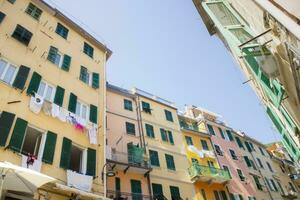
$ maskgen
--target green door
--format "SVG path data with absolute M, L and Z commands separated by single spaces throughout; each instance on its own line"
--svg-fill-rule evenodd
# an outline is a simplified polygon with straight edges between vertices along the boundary
M 131 180 L 130 183 L 131 181 L 131 186 L 132 200 L 141 200 L 143 199 L 142 196 L 141 181 L 137 180 Z

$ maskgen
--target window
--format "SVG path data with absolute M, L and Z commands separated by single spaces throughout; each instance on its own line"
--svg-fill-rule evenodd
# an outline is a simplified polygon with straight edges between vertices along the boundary
M 167 110 L 165 110 L 165 114 L 166 120 L 167 120 L 171 122 L 173 122 L 173 117 L 171 112 Z
M 163 199 L 163 188 L 161 184 L 152 183 L 152 189 L 153 195 L 153 199 Z
M 57 22 L 56 33 L 65 39 L 67 39 L 69 30 L 64 26 L 62 24 L 58 23 Z
M 276 192 L 278 192 L 278 189 L 273 179 L 270 179 L 270 182 Z
M 232 177 L 231 174 L 230 170 L 229 170 L 228 166 L 223 165 L 223 169 L 228 172 L 229 176 Z
M 191 137 L 187 136 L 185 136 L 185 138 L 187 145 L 193 145 L 193 142 Z
M 18 24 L 15 29 L 12 35 L 13 39 L 14 38 L 23 44 L 27 46 L 29 45 L 27 44 L 29 44 L 32 37 L 32 33 L 22 26 Z
M 40 150 L 41 145 L 41 141 L 43 133 L 40 131 L 36 129 L 29 126 L 28 126 L 26 130 L 25 136 L 23 141 L 23 145 L 21 150 L 22 154 L 29 155 L 33 155 L 36 157 L 37 157 Z
M 245 143 L 246 147 L 249 152 L 252 152 L 252 149 L 250 145 L 246 140 Z
M 6 15 L 4 13 L 0 11 L 0 25 L 4 19 Z
M 173 156 L 168 154 L 165 154 L 165 156 L 167 167 L 169 170 L 174 170 L 175 171 L 176 170 Z
M 199 163 L 198 159 L 194 158 L 191 158 L 192 164 L 196 163 L 197 165 Z
M 223 152 L 220 147 L 220 146 L 215 144 L 214 146 L 217 154 L 220 156 L 223 156 Z
M 282 186 L 280 182 L 277 180 L 277 184 L 280 190 L 281 194 L 284 194 L 284 191 Z
M 85 83 L 89 85 L 90 85 L 90 82 L 91 78 L 90 74 L 87 69 L 86 67 L 82 66 L 81 66 L 80 70 L 80 74 L 79 79 Z
M 76 110 L 75 114 L 83 119 L 87 120 L 88 118 L 87 119 L 88 113 L 88 106 L 85 104 L 77 100 L 76 105 Z
M 218 192 L 219 191 L 214 191 L 215 200 L 221 200 L 220 196 Z
M 229 10 L 223 2 L 218 2 L 216 3 L 212 3 L 206 4 L 213 13 L 220 23 L 224 26 L 236 25 L 240 25 L 241 24 L 231 11 Z
M 14 4 L 16 0 L 7 0 L 9 3 Z
M 25 12 L 34 18 L 34 19 L 39 20 L 42 13 L 42 10 L 33 4 L 31 3 L 30 2 Z
M 0 60 L 0 80 L 1 80 L 6 83 L 10 85 L 12 85 L 14 80 L 17 73 L 17 67 L 3 60 Z
M 253 143 L 249 142 L 249 144 L 252 150 L 255 151 L 256 151 L 254 147 Z
M 238 160 L 238 159 L 234 150 L 230 149 L 229 150 L 229 151 L 231 155 L 232 159 L 237 160 Z
M 244 156 L 245 161 L 247 166 L 250 167 L 252 166 L 252 164 L 249 158 L 247 157 L 249 156 Z
M 264 150 L 260 147 L 259 148 L 259 149 L 261 153 L 261 154 L 265 156 Z
M 266 162 L 267 165 L 270 171 L 273 172 L 273 170 L 269 162 Z
M 207 141 L 203 140 L 199 140 L 201 141 L 201 143 L 203 150 L 209 150 L 208 146 Z
M 168 131 L 161 128 L 160 130 L 161 134 L 162 141 L 167 142 L 168 142 L 173 145 L 174 145 L 174 141 L 173 136 L 171 131 Z
M 260 159 L 258 158 L 257 157 L 258 164 L 259 162 L 259 167 L 264 168 L 264 167 Z
M 84 41 L 84 45 L 83 52 L 90 57 L 93 58 L 94 54 L 94 50 L 93 47 L 90 46 L 90 45 L 85 42 Z
M 225 191 L 223 190 L 221 191 L 220 192 L 222 199 L 223 200 L 227 200 L 227 196 Z
M 151 114 L 151 111 L 150 104 L 146 102 L 142 102 L 142 111 L 144 111 L 146 113 Z
M 213 127 L 211 125 L 207 124 L 208 132 L 209 130 L 210 135 L 215 135 L 215 133 Z
M 151 166 L 155 166 L 159 167 L 160 165 L 159 159 L 158 152 L 153 150 L 149 150 L 149 152 L 150 162 Z
M 225 139 L 225 136 L 222 129 L 219 127 L 218 128 L 219 132 L 222 138 Z
M 46 100 L 50 102 L 52 102 L 54 98 L 55 91 L 54 86 L 50 85 L 46 82 L 45 81 L 41 81 L 38 89 L 37 94 Z
M 124 109 L 129 111 L 133 111 L 132 102 L 131 100 L 125 99 L 124 100 Z
M 179 187 L 174 186 L 170 186 L 171 200 L 181 200 L 182 198 L 181 199 L 180 194 Z
M 263 186 L 260 184 L 259 177 L 254 175 L 253 177 L 258 190 L 264 191 L 263 190 Z
M 293 192 L 297 192 L 295 187 L 294 186 L 291 182 L 287 183 L 289 184 L 290 188 Z
M 241 141 L 239 137 L 235 137 L 237 143 L 239 147 L 239 148 L 243 148 L 244 149 L 243 143 Z
M 230 130 L 226 130 L 227 135 L 229 140 L 231 141 L 235 140 L 234 139 L 232 135 L 232 132 Z
M 131 135 L 135 135 L 135 124 L 128 122 L 126 122 L 126 133 Z
M 212 161 L 207 161 L 207 163 L 210 168 L 214 168 L 214 162 Z
M 47 61 L 48 60 L 52 63 L 59 67 L 65 71 L 69 71 L 69 70 L 71 63 L 71 57 L 69 55 L 65 54 L 61 54 L 57 48 L 53 46 L 50 46 L 49 52 L 47 57 Z
M 145 124 L 146 132 L 147 136 L 151 138 L 155 138 L 155 135 L 153 126 L 149 124 Z
M 241 181 L 245 181 L 245 177 L 241 169 L 237 169 L 237 172 Z
M 203 199 L 203 200 L 207 200 L 207 198 L 206 193 L 204 189 L 201 189 L 201 195 Z
M 248 200 L 256 200 L 256 198 L 252 196 L 248 196 Z
M 80 148 L 72 144 L 71 149 L 70 165 L 69 169 L 78 173 L 84 173 L 83 168 L 83 164 L 82 160 L 83 162 L 84 151 Z

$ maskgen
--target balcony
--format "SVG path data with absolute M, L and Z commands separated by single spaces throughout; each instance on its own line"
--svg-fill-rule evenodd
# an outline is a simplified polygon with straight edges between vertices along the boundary
M 222 184 L 228 182 L 231 178 L 231 177 L 228 171 L 221 169 L 205 166 L 200 165 L 196 163 L 195 163 L 191 165 L 191 166 L 188 170 L 190 176 L 192 181 L 195 182 L 200 182 L 217 183 Z
M 200 132 L 198 127 L 190 125 L 184 124 L 186 125 L 182 124 L 181 123 L 181 127 L 180 125 L 181 129 L 184 129 L 190 131 Z
M 150 172 L 151 168 L 150 163 L 148 158 L 144 153 L 144 149 L 142 148 L 136 147 L 132 150 L 130 154 L 123 152 L 119 152 L 117 151 L 113 148 L 107 147 L 107 162 L 111 163 L 114 169 L 123 171 L 125 173 L 128 171 L 133 171 L 136 173 L 145 174 Z
M 107 190 L 107 198 L 109 198 L 115 200 L 150 200 L 151 198 L 151 196 L 150 195 L 146 195 L 138 193 L 131 193 L 123 192 L 119 191 Z

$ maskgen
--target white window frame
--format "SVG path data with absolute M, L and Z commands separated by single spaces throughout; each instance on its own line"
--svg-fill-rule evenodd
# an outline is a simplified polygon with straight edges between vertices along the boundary
M 83 147 L 75 143 L 72 143 L 72 146 L 74 146 L 79 149 L 81 150 L 82 154 L 82 156 L 80 162 L 80 168 L 79 172 L 75 172 L 77 173 L 80 173 L 85 175 L 86 174 L 87 166 L 87 149 L 83 148 L 81 148 Z
M 12 85 L 15 79 L 19 69 L 19 67 L 13 63 L 10 62 L 6 60 L 1 58 L 0 61 L 2 61 L 6 63 L 5 67 L 4 68 L 3 74 L 0 75 L 0 81 L 6 84 L 11 85 Z M 16 69 L 12 77 L 12 78 L 9 83 L 8 83 L 3 80 L 6 74 L 9 67 L 10 66 L 12 66 L 16 68 Z
M 89 112 L 89 108 L 88 104 L 81 102 L 83 101 L 77 100 L 76 105 L 76 110 L 75 112 L 77 116 L 85 120 L 88 120 Z M 84 118 L 82 117 L 82 113 L 83 105 L 86 106 L 86 117 Z M 78 109 L 77 105 L 80 104 L 79 113 L 77 113 L 77 107 Z
M 52 63 L 55 65 L 60 68 L 62 67 L 64 54 L 58 51 L 56 55 L 56 56 L 59 55 L 60 57 L 59 62 L 57 63 Z
M 92 76 L 93 72 L 89 71 L 90 70 L 86 67 L 85 67 L 87 70 L 88 79 L 88 83 L 87 83 L 82 80 L 81 81 L 86 84 L 90 86 L 92 86 Z
M 42 98 L 43 96 L 43 99 L 48 101 L 53 102 L 56 90 L 56 87 L 54 85 L 50 84 L 44 80 L 42 80 L 40 84 L 38 89 L 37 94 L 41 96 Z M 44 99 L 46 98 L 46 94 L 48 90 L 49 86 L 50 87 L 52 88 L 52 92 L 51 95 L 50 100 L 48 99 Z M 38 93 L 40 89 L 41 85 L 41 83 L 45 84 L 45 87 L 42 95 L 39 94 Z

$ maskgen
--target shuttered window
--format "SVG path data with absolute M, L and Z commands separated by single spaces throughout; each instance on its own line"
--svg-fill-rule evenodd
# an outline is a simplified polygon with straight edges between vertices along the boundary
M 233 141 L 234 139 L 232 135 L 232 132 L 230 130 L 226 130 L 226 132 L 230 141 Z
M 6 15 L 4 13 L 0 11 L 0 25 L 4 19 Z
M 48 60 L 54 64 L 59 65 L 60 59 L 60 55 L 58 58 L 58 48 L 54 47 L 55 46 L 50 46 L 49 52 L 47 58 Z
M 64 137 L 63 140 L 61 152 L 60 167 L 64 169 L 68 169 L 69 168 L 71 155 L 72 141 L 69 139 Z
M 168 138 L 166 130 L 165 130 L 161 128 L 160 130 L 161 134 L 161 137 L 162 141 L 168 142 Z
M 21 149 L 24 137 L 28 122 L 20 118 L 17 118 L 12 135 L 10 140 L 9 147 L 11 149 L 14 151 L 19 152 L 21 152 Z
M 141 200 L 143 199 L 142 194 L 141 181 L 137 180 L 130 180 L 131 186 L 132 200 Z
M 88 45 L 85 41 L 84 44 L 83 52 L 90 57 L 93 58 L 94 52 L 93 46 L 92 48 L 89 44 Z
M 60 23 L 57 23 L 56 32 L 56 33 L 65 39 L 67 39 L 69 30 L 64 26 Z
M 219 195 L 218 191 L 214 191 L 215 200 L 221 200 Z
M 42 161 L 46 163 L 51 164 L 53 163 L 54 153 L 56 148 L 57 134 L 50 131 L 48 131 L 47 134 L 46 140 L 44 148 L 43 157 L 42 156 Z
M 15 79 L 13 83 L 13 87 L 23 90 L 25 85 L 25 83 L 27 79 L 29 74 L 30 68 L 29 68 L 25 66 L 21 65 L 19 68 L 18 72 Z
M 201 143 L 203 150 L 209 150 L 208 146 L 207 141 L 203 140 L 201 140 Z
M 75 94 L 71 93 L 70 94 L 69 101 L 68 110 L 71 112 L 75 114 L 76 112 L 77 97 Z
M 122 191 L 121 190 L 121 182 L 119 177 L 115 177 L 115 190 L 118 192 Z
M 246 147 L 249 152 L 252 152 L 252 149 L 250 145 L 246 140 L 245 143 Z
M 86 173 L 87 175 L 95 177 L 96 175 L 96 150 L 89 148 L 88 147 L 87 154 L 87 171 Z
M 42 77 L 37 72 L 33 72 L 33 74 L 27 90 L 27 94 L 30 95 L 35 95 L 33 94 L 37 93 L 41 80 Z
M 171 122 L 173 122 L 173 117 L 171 112 L 167 110 L 165 110 L 165 114 L 166 120 L 167 120 Z
M 135 124 L 128 122 L 124 123 L 126 124 L 126 133 L 131 135 L 135 135 Z
M 147 136 L 151 138 L 155 138 L 155 135 L 153 126 L 149 124 L 145 124 L 146 132 Z
M 175 171 L 176 170 L 173 156 L 168 154 L 165 154 L 165 156 L 167 167 L 169 170 L 174 170 Z
M 18 24 L 15 29 L 12 35 L 13 39 L 14 38 L 23 44 L 27 46 L 29 45 L 27 44 L 29 44 L 32 37 L 32 33 L 22 26 Z
M 174 200 L 181 200 L 182 198 L 181 199 L 180 194 L 179 187 L 174 186 L 170 186 L 171 199 Z
M 124 109 L 126 110 L 133 111 L 132 102 L 131 100 L 125 99 L 124 100 Z
M 245 181 L 245 177 L 242 171 L 243 170 L 237 169 L 237 172 L 241 181 Z
M 97 89 L 99 88 L 99 74 L 97 73 L 92 73 L 92 88 Z
M 211 125 L 207 124 L 207 127 L 210 135 L 215 135 L 215 133 L 213 127 Z
M 9 3 L 14 4 L 16 1 L 17 0 L 7 0 Z
M 249 158 L 247 157 L 249 156 L 244 156 L 245 161 L 248 167 L 251 167 L 252 165 L 252 164 Z
M 0 116 L 0 146 L 5 146 L 6 144 L 7 139 L 11 129 L 15 116 L 15 114 L 3 111 Z
M 65 54 L 63 57 L 62 66 L 61 64 L 61 69 L 63 69 L 63 70 L 68 72 L 70 68 L 71 62 L 71 57 L 69 55 Z
M 170 144 L 174 145 L 174 141 L 172 132 L 171 131 L 167 131 Z
M 220 191 L 221 197 L 222 195 L 222 200 L 227 200 L 227 196 L 225 191 Z
M 42 10 L 33 4 L 31 3 L 30 2 L 25 12 L 34 18 L 34 19 L 39 20 L 42 13 Z
M 146 113 L 151 114 L 151 108 L 149 103 L 145 102 L 142 101 L 142 111 Z
M 218 127 L 218 129 L 222 138 L 225 139 L 225 137 L 224 133 L 222 129 Z
M 97 106 L 91 104 L 90 107 L 90 113 L 89 120 L 94 123 L 97 124 L 98 119 L 97 115 L 98 117 L 98 110 Z
M 238 160 L 238 159 L 234 150 L 229 149 L 229 151 L 231 155 L 232 159 L 237 160 Z
M 152 191 L 154 199 L 161 199 L 163 195 L 163 188 L 161 184 L 152 183 Z
M 187 136 L 185 136 L 185 138 L 187 145 L 193 145 L 193 142 L 191 137 Z
M 158 166 L 159 168 L 160 164 L 159 159 L 158 152 L 153 150 L 149 150 L 149 152 L 150 162 L 151 166 Z
M 63 105 L 63 101 L 64 97 L 65 89 L 59 86 L 57 86 L 56 89 L 56 91 L 54 99 L 54 103 L 59 106 L 62 107 Z
M 243 143 L 242 142 L 239 137 L 235 137 L 237 143 L 239 147 L 239 148 L 243 148 L 244 149 Z

